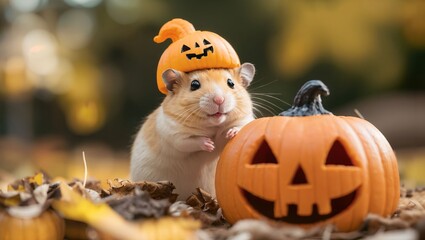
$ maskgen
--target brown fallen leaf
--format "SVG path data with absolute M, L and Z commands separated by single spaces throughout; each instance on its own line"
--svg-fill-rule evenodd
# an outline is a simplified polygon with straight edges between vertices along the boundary
M 204 190 L 200 188 L 196 188 L 196 192 L 187 198 L 186 203 L 191 206 L 195 209 L 212 214 L 216 214 L 219 208 L 219 206 L 217 200 L 212 197 L 209 193 Z
M 141 186 L 136 186 L 132 191 L 133 194 L 125 196 L 118 198 L 111 198 L 106 201 L 109 205 L 113 209 L 123 217 L 128 220 L 137 220 L 147 218 L 158 218 L 167 215 L 169 207 L 171 204 L 167 198 L 158 200 L 152 198 L 147 191 L 142 190 Z
M 184 205 L 180 205 L 180 210 L 179 210 L 182 215 L 186 214 L 186 213 L 196 219 L 199 219 L 203 224 L 203 228 L 214 226 L 219 226 L 224 227 L 229 225 L 224 219 L 220 208 L 216 199 L 211 196 L 212 195 L 200 188 L 197 188 L 195 192 L 190 196 L 186 200 L 186 204 L 192 208 L 183 209 Z
M 105 191 L 111 195 L 122 196 L 126 196 L 134 193 L 134 189 L 137 187 L 144 191 L 147 191 L 153 199 L 169 199 L 170 202 L 175 202 L 177 198 L 177 194 L 173 193 L 175 187 L 172 183 L 168 181 L 152 182 L 145 181 L 141 182 L 133 182 L 129 180 L 117 179 L 118 178 L 111 180 L 107 180 L 107 184 L 111 187 Z

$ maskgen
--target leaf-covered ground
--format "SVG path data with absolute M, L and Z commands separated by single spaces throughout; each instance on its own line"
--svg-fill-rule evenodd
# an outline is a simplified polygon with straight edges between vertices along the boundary
M 245 239 L 383 239 L 425 239 L 425 188 L 409 189 L 402 188 L 400 203 L 398 208 L 390 218 L 384 218 L 374 215 L 369 215 L 357 231 L 346 233 L 335 232 L 331 226 L 306 230 L 258 220 L 242 220 L 233 225 L 226 222 L 217 201 L 208 193 L 200 189 L 195 189 L 192 195 L 185 201 L 176 201 L 177 195 L 172 182 L 133 182 L 121 179 L 112 179 L 107 181 L 108 188 L 103 188 L 98 180 L 85 182 L 79 180 L 51 179 L 42 172 L 32 176 L 9 183 L 7 191 L 0 191 L 0 211 L 14 217 L 29 219 L 35 218 L 48 209 L 55 211 L 64 219 L 65 227 L 64 239 Z M 0 233 L 0 239 L 4 239 L 4 233 Z

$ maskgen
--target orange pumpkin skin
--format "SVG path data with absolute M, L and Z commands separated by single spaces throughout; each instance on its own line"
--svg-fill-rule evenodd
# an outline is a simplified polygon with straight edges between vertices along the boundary
M 182 19 L 173 19 L 162 26 L 158 34 L 154 39 L 155 43 L 160 43 L 169 38 L 173 41 L 162 55 L 159 61 L 157 71 L 157 82 L 158 88 L 163 94 L 167 94 L 168 92 L 162 78 L 162 73 L 167 69 L 172 68 L 184 72 L 213 68 L 234 68 L 240 66 L 240 61 L 238 56 L 232 46 L 224 39 L 220 36 L 212 32 L 206 31 L 196 31 L 192 24 Z
M 0 240 L 41 240 L 50 239 L 55 240 L 55 239 L 59 240 L 64 238 L 64 227 L 65 229 L 64 220 L 57 213 L 51 210 L 45 210 L 40 216 L 28 219 L 23 219 L 11 216 L 4 211 L 0 211 Z
M 280 116 L 257 119 L 245 126 L 226 146 L 220 157 L 216 172 L 216 189 L 217 199 L 227 220 L 231 223 L 248 218 L 264 219 L 306 227 L 334 224 L 339 231 L 350 231 L 359 227 L 368 213 L 374 213 L 383 216 L 389 216 L 397 207 L 400 193 L 399 175 L 396 157 L 389 143 L 378 129 L 365 120 L 354 117 L 335 116 L 327 114 L 310 116 Z

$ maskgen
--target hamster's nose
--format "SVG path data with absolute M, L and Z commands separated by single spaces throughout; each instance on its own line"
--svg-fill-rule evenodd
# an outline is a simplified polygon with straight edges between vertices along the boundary
M 219 95 L 215 96 L 214 96 L 213 100 L 215 104 L 216 103 L 218 105 L 219 105 L 223 104 L 224 100 L 224 97 L 222 96 L 217 96 Z

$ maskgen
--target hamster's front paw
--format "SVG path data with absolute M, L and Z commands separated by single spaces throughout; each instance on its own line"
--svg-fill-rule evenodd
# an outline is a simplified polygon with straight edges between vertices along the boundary
M 210 152 L 214 151 L 215 147 L 215 144 L 214 143 L 210 138 L 206 137 L 202 137 L 201 140 L 201 149 L 204 151 Z
M 226 136 L 227 139 L 231 139 L 232 138 L 239 132 L 240 128 L 238 127 L 235 127 L 231 128 L 227 131 Z

